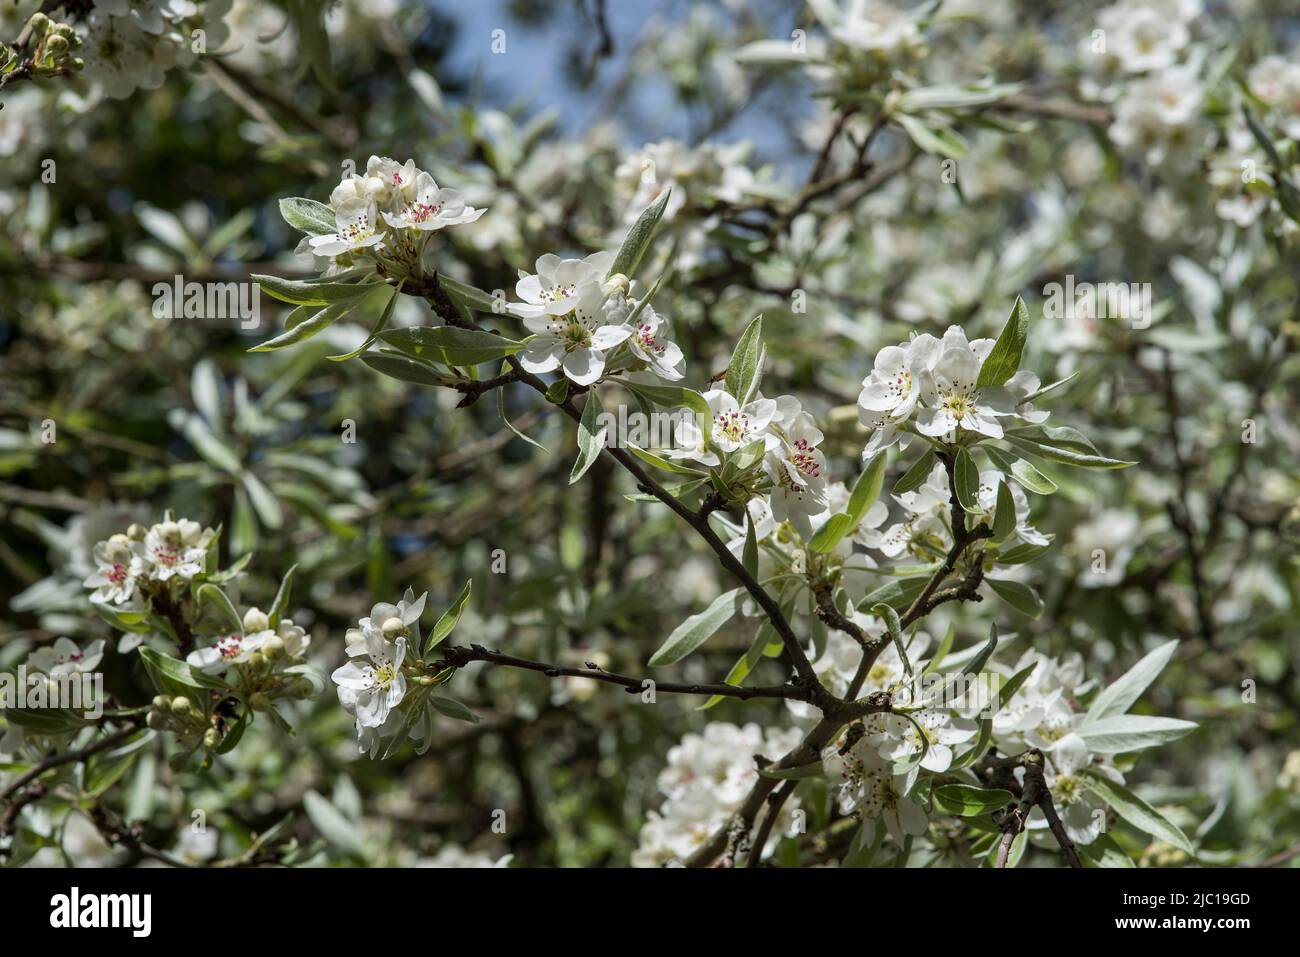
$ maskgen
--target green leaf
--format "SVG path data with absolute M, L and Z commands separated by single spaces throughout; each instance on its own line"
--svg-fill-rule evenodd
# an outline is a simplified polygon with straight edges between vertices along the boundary
M 654 467 L 674 474 L 696 476 L 702 476 L 707 474 L 698 469 L 692 468 L 670 459 L 664 458 L 650 451 L 641 448 L 631 443 L 627 443 L 625 447 L 638 458 Z
M 1017 519 L 1014 500 L 1006 482 L 1002 480 L 999 484 L 991 538 L 992 543 L 1001 543 L 1014 531 L 1017 525 Z
M 1034 560 L 1047 551 L 1051 545 L 1044 546 L 1027 543 L 1021 543 L 1003 551 L 999 551 L 996 555 L 997 562 L 1006 565 L 1023 564 Z
M 931 792 L 934 806 L 948 813 L 963 817 L 980 816 L 1003 810 L 1009 805 L 1015 803 L 1015 798 L 1010 792 L 1000 789 L 989 789 L 960 784 L 948 784 L 936 788 Z
M 918 148 L 927 153 L 957 159 L 967 154 L 968 146 L 964 140 L 951 129 L 930 126 L 916 117 L 903 113 L 895 113 L 892 117 L 906 132 Z
M 1107 868 L 1132 868 L 1137 866 L 1130 856 L 1108 835 L 1103 833 L 1088 845 L 1080 845 L 1076 848 L 1080 855 L 1094 867 Z
M 359 299 L 353 299 L 336 302 L 321 309 L 313 315 L 298 322 L 280 335 L 249 349 L 248 352 L 264 352 L 277 350 L 306 340 L 316 335 L 345 316 L 355 307 Z
M 243 628 L 242 619 L 234 605 L 222 589 L 215 584 L 205 583 L 197 588 L 196 595 L 200 603 L 210 603 L 223 615 L 234 632 L 242 633 Z
M 193 689 L 226 690 L 227 686 L 223 682 L 192 667 L 187 663 L 163 654 L 144 644 L 139 649 L 139 655 L 157 690 L 166 694 L 175 694 L 184 693 L 184 689 Z M 176 690 L 176 686 L 180 686 L 181 690 Z
M 925 481 L 933 469 L 936 458 L 933 448 L 928 448 L 925 452 L 905 473 L 894 485 L 892 491 L 896 495 L 901 495 L 919 488 Z
M 986 577 L 985 581 L 999 597 L 1017 610 L 1033 618 L 1037 618 L 1041 615 L 1044 608 L 1043 602 L 1036 591 L 1032 587 L 1016 581 L 995 579 Z
M 422 385 L 443 386 L 450 387 L 456 380 L 433 369 L 421 362 L 401 356 L 385 354 L 367 353 L 360 357 L 365 364 L 376 371 L 391 378 Z
M 1080 775 L 1085 785 L 1105 801 L 1123 819 L 1140 830 L 1178 848 L 1190 855 L 1196 854 L 1190 842 L 1181 830 L 1165 818 L 1144 800 L 1124 787 L 1092 770 L 1083 770 Z
M 789 768 L 767 767 L 758 769 L 759 776 L 773 780 L 799 780 L 816 777 L 823 776 L 825 772 L 823 763 L 818 760 L 807 764 Z
M 991 351 L 982 364 L 976 385 L 978 389 L 1001 386 L 1018 371 L 1027 337 L 1029 317 L 1027 309 L 1021 297 L 1017 296 L 1010 316 Z
M 1146 655 L 1123 675 L 1098 694 L 1082 723 L 1086 724 L 1106 718 L 1124 714 L 1136 702 L 1169 662 L 1177 648 L 1177 639 L 1162 644 Z
M 664 190 L 657 200 L 642 212 L 627 234 L 614 259 L 608 276 L 621 274 L 631 279 L 650 245 L 657 226 L 662 217 L 671 192 L 671 188 Z
M 544 394 L 545 400 L 553 404 L 562 405 L 568 398 L 570 387 L 570 382 L 566 377 L 561 377 L 553 382 L 546 390 Z
M 283 219 L 292 227 L 311 236 L 332 235 L 336 233 L 337 226 L 335 213 L 330 206 L 307 198 L 282 198 L 279 202 L 279 209 Z
M 283 513 L 279 502 L 276 497 L 257 476 L 251 472 L 243 471 L 238 476 L 262 525 L 271 530 L 277 530 L 283 525 Z
M 372 330 L 359 347 L 347 353 L 326 357 L 331 361 L 345 361 L 359 357 L 377 341 L 381 333 L 388 327 L 397 302 L 398 302 L 405 279 L 403 279 L 394 289 L 393 293 Z
M 968 449 L 960 448 L 957 453 L 954 466 L 955 472 L 954 477 L 958 500 L 964 510 L 968 512 L 980 512 L 978 496 L 979 488 L 979 471 Z
M 1120 714 L 1085 722 L 1076 731 L 1092 751 L 1102 754 L 1120 754 L 1161 746 L 1184 736 L 1197 728 L 1195 722 L 1163 717 Z
M 738 588 L 720 595 L 704 611 L 689 617 L 678 626 L 648 661 L 651 667 L 662 667 L 674 664 L 683 659 L 701 645 L 735 614 L 742 589 Z
M 437 326 L 389 330 L 380 334 L 380 339 L 408 354 L 449 366 L 471 366 L 490 361 L 498 361 L 521 351 L 527 347 L 527 341 L 513 341 L 486 331 L 463 329 L 451 326 Z
M 597 393 L 593 391 L 588 393 L 577 431 L 578 457 L 573 466 L 568 484 L 574 484 L 580 479 L 596 460 L 606 444 L 608 425 L 597 425 L 603 409 Z
M 75 732 L 89 724 L 79 713 L 64 709 L 36 708 L 6 708 L 3 712 L 6 721 L 39 735 L 56 735 Z
M 288 570 L 282 579 L 268 614 L 269 625 L 272 629 L 276 629 L 287 610 L 291 595 L 293 579 L 298 565 L 294 564 Z
M 346 301 L 355 301 L 380 288 L 386 288 L 384 283 L 315 282 L 285 279 L 269 275 L 255 274 L 250 277 L 259 283 L 262 290 L 274 298 L 295 305 L 323 306 Z
M 1263 129 L 1254 113 L 1249 106 L 1243 106 L 1243 113 L 1250 131 L 1257 143 L 1267 156 L 1272 167 L 1276 170 L 1280 170 L 1283 166 L 1282 160 L 1270 135 Z
M 673 386 L 659 386 L 637 383 L 623 382 L 622 385 L 635 394 L 658 406 L 669 408 L 685 408 L 707 417 L 713 415 L 707 402 L 699 392 L 690 389 Z
M 451 718 L 472 723 L 477 723 L 482 719 L 468 707 L 458 700 L 439 695 L 431 695 L 428 702 L 440 713 Z
M 346 818 L 336 807 L 323 796 L 314 790 L 309 790 L 303 797 L 304 808 L 314 827 L 326 840 L 340 850 L 357 858 L 364 859 L 366 855 L 364 846 L 357 826 Z
M 742 556 L 742 564 L 751 577 L 757 578 L 759 553 L 754 518 L 746 512 L 746 534 Z
M 910 676 L 913 672 L 912 666 L 904 648 L 900 619 L 894 608 L 884 603 L 877 603 L 871 607 L 871 614 L 883 619 L 886 625 L 887 630 L 895 646 L 906 675 Z
M 1137 464 L 1136 461 L 1117 460 L 1097 454 L 1081 452 L 1067 445 L 1028 439 L 1021 436 L 1008 434 L 1003 437 L 1018 449 L 1041 458 L 1076 467 L 1111 469 L 1127 468 Z
M 499 315 L 507 312 L 507 302 L 473 286 L 461 282 L 443 274 L 438 274 L 438 282 L 451 298 L 460 306 L 481 312 Z
M 425 655 L 443 641 L 454 629 L 468 604 L 472 589 L 472 579 L 468 579 L 458 597 L 446 611 L 441 615 L 428 636 L 423 651 Z
M 905 608 L 918 596 L 929 580 L 928 575 L 891 581 L 881 586 L 866 595 L 860 604 L 868 607 L 885 602 L 896 609 Z
M 845 511 L 831 516 L 815 534 L 809 544 L 811 551 L 824 554 L 832 551 L 858 524 L 870 506 L 878 499 L 882 486 L 886 456 L 883 451 L 872 458 L 856 482 Z
M 761 314 L 751 321 L 733 351 L 725 376 L 727 390 L 741 406 L 746 405 L 758 390 L 761 380 L 766 351 L 762 339 L 762 318 Z

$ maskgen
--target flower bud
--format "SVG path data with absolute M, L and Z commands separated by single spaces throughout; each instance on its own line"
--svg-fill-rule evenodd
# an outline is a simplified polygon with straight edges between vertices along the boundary
M 161 712 L 151 711 L 146 717 L 146 724 L 148 728 L 155 730 L 161 730 L 166 724 L 166 718 Z
M 221 741 L 221 736 L 216 728 L 209 728 L 205 733 L 203 739 L 205 746 L 211 749 L 217 747 Z
M 305 678 L 299 678 L 290 687 L 288 691 L 289 695 L 297 700 L 305 700 L 313 696 L 314 692 L 314 688 L 312 682 Z
M 258 608 L 249 608 L 245 613 L 243 617 L 243 626 L 245 634 L 263 631 L 269 629 L 270 625 L 268 616 Z
M 266 658 L 261 651 L 255 651 L 249 656 L 248 665 L 254 670 L 259 670 L 266 666 Z
M 271 707 L 271 701 L 264 693 L 258 692 L 250 696 L 249 701 L 249 705 L 254 711 L 261 712 L 267 712 Z
M 178 696 L 171 703 L 171 712 L 180 716 L 186 716 L 192 711 L 192 705 L 189 699 L 183 696 Z
M 136 541 L 141 541 L 146 537 L 147 531 L 143 526 L 138 523 L 132 523 L 129 527 L 126 533 L 129 539 Z
M 630 287 L 630 282 L 627 276 L 621 273 L 617 273 L 608 277 L 604 282 L 602 286 L 602 291 L 606 297 L 615 293 L 620 293 L 626 297 Z
M 260 653 L 267 659 L 274 661 L 284 656 L 286 648 L 284 640 L 277 635 L 268 639 L 263 646 Z
M 49 19 L 44 13 L 38 12 L 31 16 L 28 22 L 32 32 L 32 36 L 37 37 L 43 36 L 49 25 Z
M 163 711 L 171 710 L 172 699 L 169 696 L 160 694 L 152 699 L 152 705 L 156 710 Z
M 55 57 L 67 52 L 68 48 L 68 41 L 62 36 L 56 34 L 47 38 L 45 45 L 45 49 L 48 54 Z
M 388 640 L 392 641 L 401 636 L 407 634 L 407 627 L 401 618 L 393 617 L 386 620 L 382 625 L 382 632 L 384 637 Z

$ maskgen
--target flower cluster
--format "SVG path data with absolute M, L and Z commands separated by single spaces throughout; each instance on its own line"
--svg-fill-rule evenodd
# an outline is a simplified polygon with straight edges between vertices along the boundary
M 478 718 L 458 701 L 433 693 L 453 675 L 453 667 L 434 673 L 427 669 L 421 655 L 428 652 L 448 633 L 458 617 L 461 603 L 441 618 L 430 643 L 423 644 L 419 619 L 425 609 L 427 593 L 416 598 L 409 587 L 400 602 L 380 602 L 346 634 L 347 662 L 332 673 L 340 704 L 354 719 L 360 751 L 374 758 L 387 756 L 409 739 L 417 743 L 417 753 L 423 753 L 433 744 L 435 716 L 440 713 L 472 722 Z M 468 596 L 468 585 L 461 601 Z
M 198 3 L 188 0 L 100 0 L 86 17 L 83 41 L 84 76 L 106 96 L 116 99 L 126 98 L 138 89 L 152 90 L 161 87 L 166 72 L 178 66 L 192 62 L 195 56 L 221 47 L 229 34 L 224 22 L 233 0 L 208 0 Z
M 721 722 L 711 722 L 698 734 L 688 734 L 668 752 L 667 764 L 658 777 L 659 789 L 666 799 L 658 812 L 651 811 L 641 832 L 639 846 L 632 856 L 633 866 L 648 867 L 683 862 L 734 815 L 757 776 L 753 755 L 760 754 L 774 761 L 799 743 L 798 730 L 761 728 L 753 722 L 742 726 Z M 789 803 L 773 831 L 768 850 L 790 829 L 795 806 Z
M 460 191 L 440 187 L 430 174 L 416 167 L 413 159 L 401 164 L 390 158 L 371 155 L 364 174 L 347 173 L 331 192 L 329 205 L 334 219 L 333 229 L 305 238 L 299 248 L 327 261 L 327 273 L 341 272 L 359 265 L 380 265 L 385 273 L 399 277 L 420 271 L 426 246 L 433 233 L 444 228 L 476 221 L 486 210 L 468 207 Z
M 515 286 L 520 302 L 508 304 L 509 311 L 520 318 L 532 334 L 519 358 L 524 369 L 535 374 L 559 370 L 576 385 L 589 386 L 613 372 L 626 371 L 632 379 L 644 374 L 671 382 L 682 378 L 683 355 L 679 347 L 668 338 L 668 321 L 656 313 L 647 301 L 635 299 L 626 277 L 608 274 L 614 260 L 612 254 L 601 252 L 579 259 L 563 259 L 550 253 L 537 259 L 535 274 L 523 276 Z
M 172 593 L 177 583 L 188 583 L 206 570 L 216 532 L 188 519 L 173 520 L 169 514 L 163 521 L 147 528 L 135 523 L 124 533 L 118 533 L 96 544 L 93 552 L 96 569 L 84 581 L 85 586 L 94 589 L 90 600 L 98 604 L 138 609 Z
M 998 389 L 978 389 L 981 370 L 995 343 L 990 337 L 969 341 L 963 329 L 954 325 L 940 338 L 927 334 L 914 335 L 907 343 L 886 347 L 877 354 L 871 375 L 864 379 L 858 401 L 859 418 L 871 433 L 863 455 L 870 456 L 907 438 L 908 432 L 952 443 L 970 437 L 1002 438 L 1001 418 L 1013 417 L 1036 425 L 1047 419 L 1047 412 L 1035 412 L 1028 402 L 1041 386 L 1038 377 L 1029 371 L 1018 371 Z

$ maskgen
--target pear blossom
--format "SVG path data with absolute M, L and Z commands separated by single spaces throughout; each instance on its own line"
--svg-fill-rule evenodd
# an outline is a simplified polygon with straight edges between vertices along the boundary
M 336 209 L 336 233 L 310 237 L 308 244 L 316 255 L 334 257 L 381 246 L 384 241 L 385 233 L 376 231 L 377 204 L 373 198 L 354 197 L 346 200 Z
M 524 318 L 547 315 L 559 317 L 572 313 L 579 303 L 580 296 L 595 296 L 595 289 L 603 284 L 614 258 L 611 253 L 602 251 L 580 259 L 563 259 L 553 254 L 542 255 L 536 262 L 536 274 L 521 277 L 516 285 L 516 293 L 523 302 L 511 305 L 511 311 Z
M 91 596 L 91 601 L 121 605 L 131 600 L 137 593 L 136 576 L 141 572 L 141 562 L 132 552 L 129 541 L 124 535 L 118 534 L 95 545 L 93 551 L 96 570 L 84 579 L 83 586 L 95 589 Z
M 680 368 L 683 361 L 681 348 L 666 338 L 666 322 L 647 304 L 642 310 L 628 340 L 630 351 L 639 359 L 647 364 L 651 372 L 660 378 L 669 381 L 680 380 L 684 374 Z
M 876 745 L 881 758 L 894 762 L 903 761 L 925 749 L 919 768 L 936 773 L 947 772 L 955 756 L 953 746 L 969 742 L 976 736 L 976 728 L 969 723 L 954 718 L 946 711 L 929 708 L 910 714 L 911 719 L 897 714 L 875 715 L 865 723 L 867 738 Z
M 76 643 L 66 637 L 58 637 L 52 645 L 36 649 L 28 657 L 26 663 L 27 667 L 52 676 L 93 672 L 101 662 L 105 645 L 104 639 L 96 640 L 87 645 L 84 650 Z
M 185 519 L 164 521 L 149 528 L 142 542 L 133 542 L 131 547 L 145 575 L 152 580 L 167 581 L 173 576 L 187 581 L 204 571 L 207 548 L 215 534 L 212 529 L 205 529 L 199 523 Z
M 401 204 L 396 213 L 391 213 L 386 210 L 381 214 L 387 224 L 396 229 L 412 229 L 423 232 L 435 231 L 448 226 L 472 223 L 482 216 L 486 209 L 467 207 L 461 193 L 457 190 L 440 188 L 428 172 L 419 172 L 414 185 L 415 198 Z
M 839 755 L 840 746 L 832 745 L 823 754 L 823 762 L 831 778 L 840 778 L 839 805 L 843 814 L 856 813 L 864 820 L 882 819 L 889 835 L 901 845 L 907 837 L 923 835 L 928 828 L 928 819 L 920 805 L 909 796 L 918 779 L 919 767 L 913 766 L 905 774 L 895 774 L 892 764 L 880 758 L 871 742 L 865 736 L 854 743 L 847 755 Z
M 1002 438 L 1003 430 L 995 418 L 999 413 L 980 401 L 980 393 L 976 390 L 981 364 L 993 344 L 993 340 L 978 340 L 969 344 L 962 329 L 954 326 L 944 336 L 941 349 L 924 383 L 922 391 L 926 406 L 917 413 L 917 428 L 924 435 L 938 438 L 955 435 L 959 429 L 994 438 Z
M 690 417 L 678 422 L 675 438 L 679 447 L 669 455 L 676 458 L 692 458 L 710 467 L 721 462 L 716 452 L 731 453 L 762 439 L 768 448 L 774 447 L 780 440 L 767 429 L 777 412 L 776 401 L 758 397 L 741 407 L 734 396 L 724 390 L 715 389 L 702 393 L 711 413 L 706 432 Z
M 237 632 L 224 635 L 208 646 L 193 651 L 186 656 L 187 663 L 207 674 L 219 674 L 228 670 L 230 666 L 247 663 L 253 654 L 263 648 L 275 632 L 267 629 L 251 633 Z
M 779 429 L 779 442 L 764 458 L 763 466 L 772 484 L 770 503 L 773 517 L 777 523 L 788 520 L 803 537 L 808 538 L 812 535 L 810 516 L 819 513 L 825 506 L 826 462 L 824 454 L 817 447 L 824 437 L 809 413 L 800 411 L 791 423 Z
M 411 601 L 409 595 L 396 604 L 379 603 L 372 608 L 370 616 L 360 619 L 358 628 L 348 630 L 346 650 L 351 660 L 333 672 L 332 679 L 337 684 L 340 701 L 348 711 L 355 714 L 364 749 L 369 751 L 376 742 L 360 729 L 386 729 L 405 695 L 407 686 L 403 669 L 410 637 L 419 646 L 418 620 L 423 611 L 427 595 Z
M 939 340 L 927 334 L 915 337 L 904 346 L 887 346 L 877 353 L 871 375 L 863 380 L 858 402 L 859 411 L 864 415 L 871 413 L 886 413 L 890 419 L 903 420 L 910 416 L 920 400 L 922 375 L 931 368 L 939 347 Z

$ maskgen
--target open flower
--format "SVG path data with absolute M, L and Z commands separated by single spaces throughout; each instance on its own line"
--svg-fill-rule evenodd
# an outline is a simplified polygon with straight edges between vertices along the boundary
M 549 372 L 561 367 L 565 376 L 578 385 L 592 385 L 604 374 L 607 353 L 629 337 L 632 331 L 628 326 L 607 323 L 604 310 L 604 296 L 599 286 L 593 282 L 585 282 L 579 288 L 577 297 L 563 302 L 572 309 L 562 314 L 546 311 L 524 318 L 525 324 L 534 335 L 527 348 L 519 354 L 520 363 L 526 371 L 536 373 Z
M 83 580 L 83 586 L 96 589 L 91 596 L 91 601 L 123 605 L 136 595 L 136 575 L 141 564 L 131 550 L 129 540 L 123 535 L 119 534 L 94 545 L 93 555 L 97 570 Z
M 396 641 L 387 641 L 378 629 L 370 628 L 364 630 L 360 644 L 349 643 L 349 655 L 361 649 L 367 660 L 354 659 L 334 671 L 331 678 L 339 686 L 341 702 L 345 701 L 343 691 L 350 692 L 353 709 L 360 727 L 379 728 L 388 720 L 390 714 L 400 703 L 406 692 L 406 679 L 401 667 L 406 654 L 407 640 L 405 636 L 399 636 Z
M 666 325 L 658 314 L 647 304 L 638 317 L 628 341 L 632 353 L 648 365 L 651 371 L 661 379 L 672 381 L 681 379 L 684 375 L 679 367 L 683 360 L 682 350 L 666 338 Z
M 216 674 L 224 672 L 231 666 L 248 662 L 254 652 L 259 651 L 276 632 L 267 629 L 248 633 L 233 633 L 220 637 L 211 645 L 191 652 L 186 659 L 187 663 L 207 674 Z
M 384 729 L 406 693 L 406 679 L 402 669 L 410 638 L 418 648 L 419 639 L 418 620 L 424 609 L 426 594 L 415 601 L 410 590 L 398 604 L 378 603 L 372 609 L 370 616 L 360 619 L 358 627 L 347 632 L 347 653 L 352 660 L 334 671 L 331 678 L 337 684 L 340 701 L 347 710 L 356 716 L 359 731 Z M 361 733 L 363 750 L 372 750 L 367 744 L 367 734 Z
M 613 260 L 613 255 L 607 252 L 599 252 L 582 259 L 563 259 L 553 254 L 542 255 L 536 262 L 536 274 L 522 277 L 516 284 L 516 293 L 523 302 L 511 306 L 512 311 L 521 317 L 531 317 L 543 315 L 562 316 L 569 314 L 578 306 L 580 294 L 593 295 L 592 285 L 599 288 L 604 281 Z
M 377 232 L 377 206 L 373 197 L 356 196 L 346 199 L 336 210 L 336 233 L 310 237 L 309 244 L 315 255 L 332 257 L 352 253 L 379 246 L 383 243 L 385 233 Z
M 953 327 L 945 337 L 943 347 L 923 387 L 923 395 L 926 406 L 917 413 L 917 428 L 922 434 L 933 437 L 953 436 L 957 430 L 964 430 L 1000 439 L 1004 432 L 995 417 L 998 413 L 981 401 L 976 386 L 980 374 L 981 359 L 960 329 Z M 951 335 L 955 328 L 957 336 Z
M 908 796 L 918 778 L 918 770 L 915 766 L 905 774 L 894 774 L 892 765 L 879 757 L 871 743 L 865 737 L 854 744 L 848 755 L 840 756 L 836 745 L 824 751 L 823 760 L 829 773 L 841 779 L 839 802 L 842 813 L 857 812 L 864 820 L 881 819 L 891 837 L 901 845 L 907 836 L 918 836 L 925 833 L 928 827 L 928 820 L 922 808 Z
M 803 538 L 808 539 L 812 534 L 810 517 L 824 510 L 826 502 L 826 463 L 824 455 L 817 447 L 824 437 L 809 413 L 800 410 L 790 423 L 779 428 L 778 443 L 764 458 L 764 468 L 772 482 L 770 501 L 773 518 L 778 522 L 789 521 Z
M 147 532 L 142 542 L 133 542 L 131 546 L 145 575 L 153 580 L 166 581 L 174 576 L 188 581 L 204 570 L 207 549 L 215 533 L 190 519 L 164 521 L 151 527 Z
M 933 336 L 921 334 L 903 346 L 889 346 L 880 350 L 876 357 L 872 373 L 864 379 L 858 400 L 859 414 L 883 413 L 893 420 L 906 420 L 912 413 L 920 400 L 922 374 L 928 371 L 938 353 L 940 342 Z
M 60 636 L 52 645 L 39 648 L 31 653 L 26 662 L 27 668 L 43 672 L 52 676 L 56 675 L 94 672 L 102 658 L 105 643 L 102 639 L 91 642 L 84 650 L 69 638 Z
M 457 190 L 440 188 L 428 172 L 419 172 L 414 185 L 415 196 L 411 200 L 400 203 L 397 213 L 382 212 L 383 218 L 392 228 L 434 231 L 449 226 L 474 222 L 483 215 L 486 209 L 467 207 L 462 194 Z

